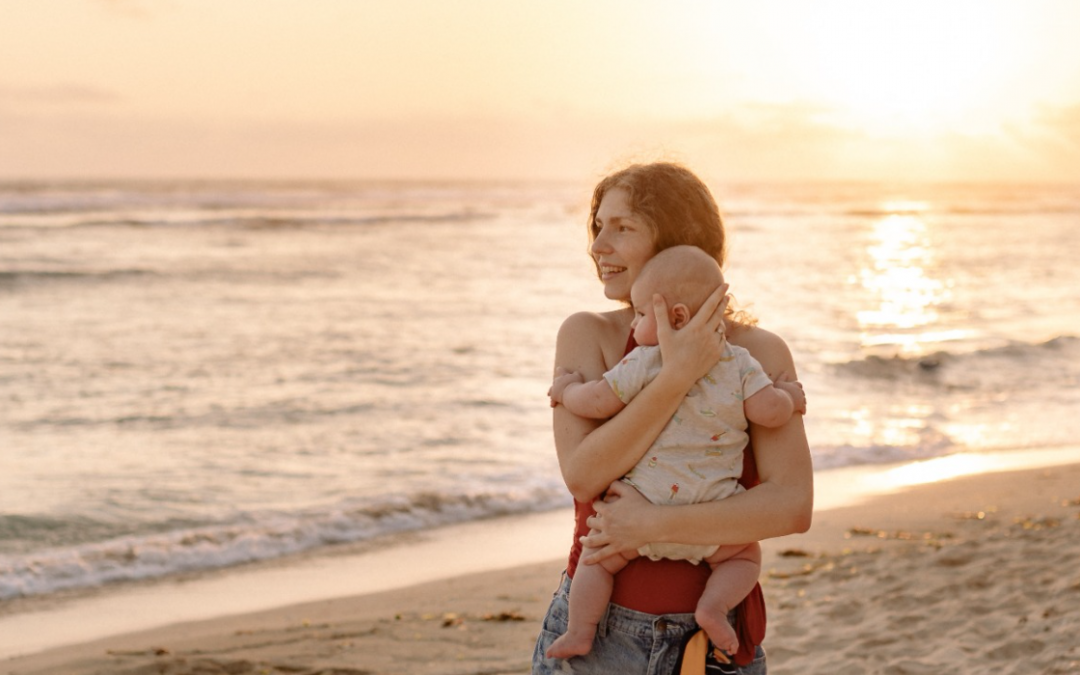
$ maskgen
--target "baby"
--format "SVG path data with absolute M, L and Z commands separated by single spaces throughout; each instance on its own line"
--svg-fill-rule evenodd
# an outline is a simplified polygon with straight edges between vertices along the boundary
M 743 490 L 737 482 L 742 472 L 742 454 L 748 442 L 747 421 L 770 427 L 782 426 L 795 411 L 805 411 L 805 398 L 799 384 L 790 381 L 773 383 L 746 349 L 727 343 L 722 334 L 724 353 L 715 366 L 693 386 L 670 421 L 639 463 L 622 479 L 655 504 L 684 504 L 718 500 Z M 672 327 L 680 330 L 724 279 L 716 261 L 696 246 L 676 246 L 661 251 L 646 264 L 630 291 L 635 317 L 631 325 L 638 346 L 599 380 L 588 382 L 578 373 L 561 373 L 553 383 L 550 398 L 578 416 L 604 420 L 618 413 L 660 371 L 661 361 L 652 298 L 658 292 L 666 299 Z M 652 543 L 634 552 L 609 557 L 594 565 L 579 565 L 570 588 L 568 630 L 549 647 L 548 658 L 568 658 L 589 653 L 613 589 L 613 575 L 639 555 L 709 564 L 712 570 L 694 616 L 716 647 L 732 655 L 738 650 L 738 639 L 726 616 L 754 588 L 760 571 L 761 555 L 758 543 L 722 546 Z

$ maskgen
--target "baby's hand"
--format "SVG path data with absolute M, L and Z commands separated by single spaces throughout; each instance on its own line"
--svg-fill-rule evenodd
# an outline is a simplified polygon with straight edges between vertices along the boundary
M 806 397 L 801 383 L 793 379 L 789 373 L 785 372 L 780 374 L 774 382 L 774 386 L 786 392 L 791 398 L 794 404 L 794 412 L 806 415 L 807 403 Z
M 548 392 L 551 407 L 555 407 L 562 402 L 563 393 L 569 384 L 578 383 L 584 383 L 584 376 L 579 373 L 567 370 L 561 367 L 557 367 L 555 373 L 555 377 L 552 385 Z

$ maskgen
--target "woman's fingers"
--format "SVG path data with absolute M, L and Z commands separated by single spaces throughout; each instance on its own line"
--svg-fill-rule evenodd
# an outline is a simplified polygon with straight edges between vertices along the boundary
M 633 489 L 620 479 L 614 481 L 608 486 L 603 495 L 602 499 L 598 500 L 593 504 L 598 513 L 602 513 L 606 508 L 607 503 L 619 498 L 624 494 L 627 489 Z
M 600 548 L 609 545 L 610 539 L 605 533 L 597 529 L 591 529 L 589 533 L 579 538 L 585 548 Z
M 612 546 L 607 546 L 599 547 L 584 543 L 588 537 L 583 537 L 582 540 L 584 547 L 593 549 L 583 555 L 580 559 L 580 564 L 591 565 L 596 564 L 608 558 L 619 554 L 619 550 Z
M 727 293 L 728 285 L 725 283 L 716 288 L 709 296 L 683 329 L 699 330 L 710 334 L 723 333 L 725 324 L 724 317 L 729 300 Z
M 663 344 L 663 336 L 669 335 L 672 331 L 667 303 L 662 294 L 654 294 L 652 298 L 655 318 L 657 326 L 657 334 Z
M 677 331 L 670 326 L 666 303 L 662 298 L 654 297 L 654 310 L 656 314 L 660 349 L 663 356 L 663 370 L 673 374 L 677 381 L 688 381 L 687 388 L 711 369 L 723 354 L 723 312 L 719 311 L 725 300 L 725 286 L 720 286 L 713 292 L 695 315 Z
M 719 332 L 724 323 L 724 316 L 729 300 L 727 293 L 729 285 L 725 283 L 716 288 L 705 301 L 690 323 L 704 323 L 707 329 L 713 332 Z

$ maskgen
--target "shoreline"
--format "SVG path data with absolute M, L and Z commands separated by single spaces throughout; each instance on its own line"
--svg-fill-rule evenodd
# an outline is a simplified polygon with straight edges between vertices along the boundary
M 179 581 L 161 581 L 92 593 L 89 597 L 42 602 L 39 608 L 0 617 L 0 663 L 3 673 L 84 672 L 70 663 L 72 658 L 108 657 L 106 652 L 138 651 L 130 644 L 171 643 L 185 635 L 196 641 L 219 637 L 227 625 L 238 630 L 279 630 L 283 620 L 304 616 L 319 624 L 384 619 L 389 606 L 416 606 L 424 597 L 445 595 L 448 588 L 471 588 L 476 594 L 513 578 L 511 589 L 522 593 L 503 593 L 479 607 L 462 595 L 452 609 L 415 609 L 415 622 L 433 622 L 423 616 L 446 614 L 508 616 L 505 624 L 526 624 L 533 637 L 565 559 L 571 516 L 568 508 L 555 511 L 474 522 L 397 538 L 393 545 L 373 550 L 315 555 L 246 569 L 225 570 Z M 1060 498 L 1080 498 L 1080 447 L 1055 450 L 950 456 L 911 464 L 825 470 L 815 476 L 818 497 L 814 525 L 808 533 L 764 542 L 766 572 L 771 566 L 790 567 L 791 561 L 781 553 L 790 550 L 823 550 L 853 543 L 836 537 L 845 528 L 888 530 L 932 529 L 945 513 L 964 513 L 988 508 L 995 493 L 1024 477 L 1040 476 L 1051 466 L 1073 477 L 1077 493 Z M 1018 494 L 1015 489 L 997 497 L 1009 502 L 1009 509 L 1050 509 L 1043 494 Z M 933 495 L 923 503 L 910 497 L 923 492 Z M 952 497 L 949 487 L 972 483 Z M 333 620 L 326 618 L 333 607 L 342 608 Z M 857 524 L 851 521 L 864 513 L 868 522 Z

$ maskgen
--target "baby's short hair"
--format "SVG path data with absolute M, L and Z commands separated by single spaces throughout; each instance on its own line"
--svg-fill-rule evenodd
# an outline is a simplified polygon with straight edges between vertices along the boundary
M 717 287 L 724 283 L 724 277 L 716 260 L 698 247 L 689 245 L 679 245 L 662 250 L 647 262 L 636 282 L 645 285 L 655 293 L 661 293 L 665 298 L 669 307 L 679 303 L 686 304 L 692 315 L 696 314 L 704 302 Z

